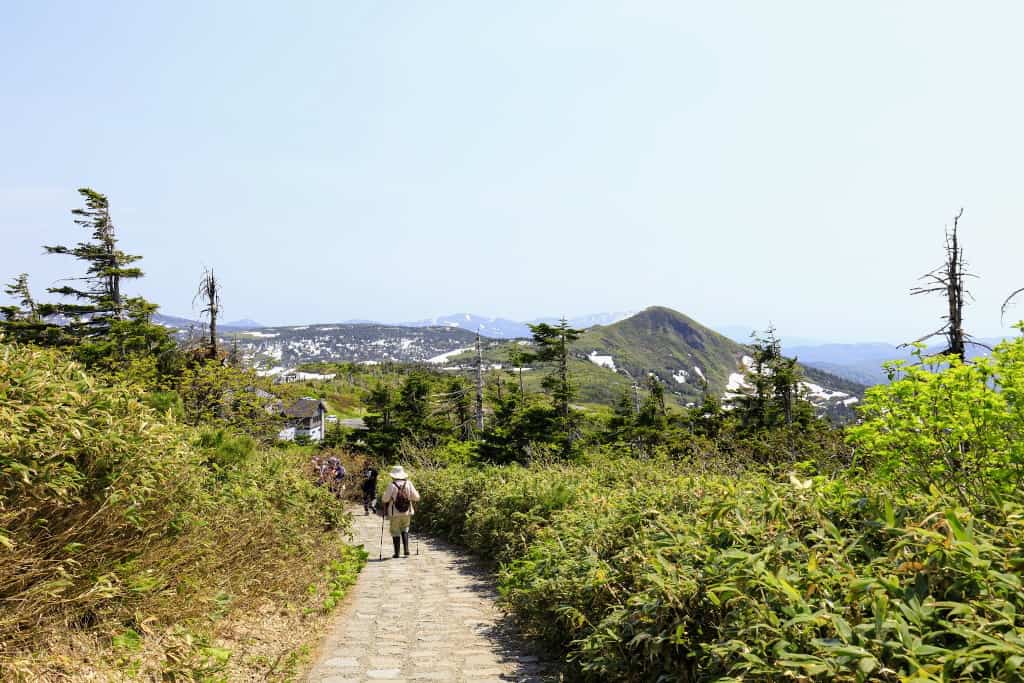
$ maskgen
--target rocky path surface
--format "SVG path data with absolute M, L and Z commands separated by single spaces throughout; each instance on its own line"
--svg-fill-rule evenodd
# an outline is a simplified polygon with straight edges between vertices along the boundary
M 545 663 L 527 649 L 496 604 L 497 595 L 488 574 L 460 551 L 436 539 L 420 538 L 417 556 L 414 518 L 410 558 L 392 559 L 391 539 L 385 534 L 384 560 L 378 560 L 381 525 L 379 516 L 363 516 L 361 509 L 354 513 L 354 542 L 363 544 L 371 556 L 320 648 L 316 661 L 306 680 L 312 683 L 361 683 L 374 681 L 440 681 L 456 683 L 487 683 L 512 681 L 530 683 L 553 680 Z

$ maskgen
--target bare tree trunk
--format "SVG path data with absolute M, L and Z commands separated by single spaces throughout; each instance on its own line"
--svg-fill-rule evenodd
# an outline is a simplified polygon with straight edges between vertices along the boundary
M 482 432 L 484 428 L 483 399 L 483 369 L 482 346 L 479 331 L 476 336 L 477 364 L 476 393 L 476 423 L 478 431 Z
M 211 269 L 205 269 L 193 301 L 200 300 L 203 304 L 202 312 L 209 317 L 209 357 L 215 360 L 218 356 L 217 321 L 221 307 L 221 286 Z
M 972 343 L 963 326 L 963 309 L 966 297 L 971 295 L 965 288 L 965 278 L 974 276 L 967 271 L 967 264 L 959 242 L 958 223 L 964 212 L 962 208 L 954 217 L 952 229 L 947 229 L 945 250 L 947 255 L 944 264 L 919 278 L 930 284 L 911 289 L 911 294 L 940 294 L 947 299 L 947 314 L 943 316 L 946 322 L 939 330 L 918 339 L 913 343 L 922 342 L 941 334 L 946 338 L 947 347 L 942 353 L 958 356 L 962 361 L 966 361 L 966 344 Z

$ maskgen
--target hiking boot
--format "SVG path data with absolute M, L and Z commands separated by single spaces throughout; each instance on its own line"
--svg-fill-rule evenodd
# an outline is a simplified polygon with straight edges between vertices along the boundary
M 401 539 L 404 550 L 404 554 L 407 558 L 409 555 L 409 532 L 402 532 Z
M 400 558 L 400 547 L 401 541 L 400 537 L 393 537 L 394 553 L 392 558 Z

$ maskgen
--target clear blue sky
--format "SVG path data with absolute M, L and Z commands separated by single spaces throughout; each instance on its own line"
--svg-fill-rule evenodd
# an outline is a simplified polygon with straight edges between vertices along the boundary
M 964 205 L 963 238 L 978 280 L 968 325 L 981 334 L 1000 333 L 998 305 L 1011 289 L 1024 285 L 1024 91 L 1022 87 L 1024 5 L 1017 3 L 889 2 L 836 3 L 526 2 L 56 2 L 17 0 L 5 4 L 0 36 L 0 279 L 28 270 L 37 290 L 74 271 L 65 257 L 41 256 L 41 243 L 70 243 L 85 235 L 70 222 L 78 186 L 89 185 L 109 195 L 124 249 L 144 255 L 141 291 L 167 313 L 187 316 L 203 264 L 223 278 L 227 318 L 251 317 L 273 324 L 368 318 L 400 321 L 459 311 L 523 318 L 669 305 L 709 324 L 776 324 L 784 334 L 847 340 L 904 340 L 938 326 L 943 302 L 906 295 L 918 275 L 941 261 L 942 227 Z

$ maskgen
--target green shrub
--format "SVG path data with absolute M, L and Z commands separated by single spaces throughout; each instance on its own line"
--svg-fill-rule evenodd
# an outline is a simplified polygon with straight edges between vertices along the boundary
M 952 356 L 920 357 L 921 364 L 892 363 L 889 367 L 896 381 L 869 389 L 860 412 L 864 423 L 850 429 L 850 442 L 862 450 L 867 461 L 903 490 L 925 491 L 933 487 L 954 494 L 963 502 L 998 499 L 1001 494 L 1019 489 L 1024 483 L 1024 337 L 1000 344 L 991 357 L 967 364 Z
M 325 489 L 314 486 L 304 471 L 307 455 L 289 450 L 260 450 L 253 439 L 214 429 L 198 433 L 149 408 L 139 399 L 143 391 L 131 382 L 94 377 L 56 351 L 0 345 L 0 644 L 0 678 L 13 678 L 12 660 L 58 646 L 54 641 L 85 631 L 102 640 L 130 632 L 149 633 L 221 612 L 226 598 L 239 610 L 268 596 L 300 595 L 342 545 L 336 530 L 348 524 L 340 504 Z
M 573 679 L 600 681 L 799 680 L 833 681 L 1024 680 L 1024 598 L 1018 574 L 1024 565 L 1024 493 L 1009 497 L 998 507 L 964 510 L 938 491 L 894 500 L 889 491 L 862 479 L 786 477 L 782 482 L 752 471 L 737 475 L 703 474 L 666 462 L 606 461 L 578 467 L 459 469 L 419 474 L 422 521 L 476 551 L 503 559 L 498 587 L 526 629 L 568 658 Z M 468 505 L 463 501 L 486 482 L 494 491 Z
M 239 466 L 256 452 L 258 445 L 255 439 L 246 435 L 233 433 L 228 430 L 208 428 L 200 431 L 195 441 L 195 446 L 207 455 L 209 463 L 217 469 L 221 469 Z

